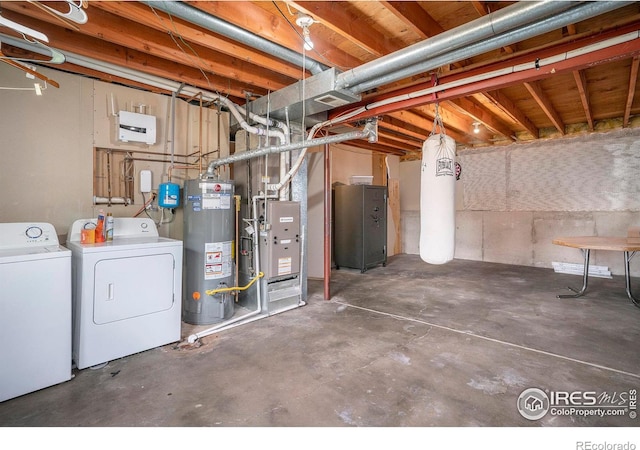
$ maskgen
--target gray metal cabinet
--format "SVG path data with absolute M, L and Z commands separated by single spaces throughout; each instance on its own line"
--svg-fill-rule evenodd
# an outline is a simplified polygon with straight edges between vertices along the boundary
M 345 267 L 360 269 L 363 273 L 368 269 L 379 264 L 386 265 L 387 255 L 387 190 L 386 186 L 362 185 L 335 185 L 334 208 L 334 259 L 336 268 Z

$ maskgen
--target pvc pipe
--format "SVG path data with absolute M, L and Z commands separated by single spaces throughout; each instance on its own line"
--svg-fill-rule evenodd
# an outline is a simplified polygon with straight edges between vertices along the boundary
M 124 204 L 128 205 L 131 204 L 131 200 L 123 197 L 110 197 L 112 198 L 94 196 L 93 199 L 94 204 Z

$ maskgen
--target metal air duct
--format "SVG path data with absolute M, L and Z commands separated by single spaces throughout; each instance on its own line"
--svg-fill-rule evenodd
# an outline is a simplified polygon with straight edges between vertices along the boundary
M 173 0 L 168 0 L 164 1 L 146 1 L 142 2 L 153 8 L 182 19 L 229 38 L 288 62 L 304 68 L 314 74 L 320 73 L 328 68 L 328 67 L 308 58 L 303 58 L 303 55 L 280 45 L 272 42 L 198 9 L 181 1 Z
M 547 1 L 543 2 L 520 2 L 458 27 L 444 32 L 438 35 L 342 73 L 337 77 L 335 89 L 349 88 L 382 76 L 390 72 L 412 66 L 421 62 L 427 57 L 434 57 L 489 38 L 495 35 L 520 27 L 561 12 L 577 4 L 576 2 L 566 2 Z
M 581 4 L 571 9 L 537 22 L 526 25 L 466 46 L 452 52 L 433 57 L 412 66 L 390 72 L 380 77 L 359 84 L 348 89 L 356 94 L 409 77 L 435 69 L 444 65 L 459 61 L 533 37 L 546 33 L 570 24 L 596 16 L 627 5 L 634 2 L 608 1 L 598 1 Z

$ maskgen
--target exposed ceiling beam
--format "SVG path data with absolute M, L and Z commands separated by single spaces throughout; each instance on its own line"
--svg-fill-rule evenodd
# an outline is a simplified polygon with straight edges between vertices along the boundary
M 484 108 L 477 104 L 467 98 L 452 99 L 449 103 L 453 104 L 465 112 L 468 116 L 472 118 L 474 122 L 478 122 L 484 125 L 485 127 L 494 132 L 501 135 L 510 140 L 514 140 L 513 131 L 508 127 L 496 119 L 495 116 Z
M 196 44 L 185 45 L 182 41 L 172 39 L 169 35 L 121 18 L 102 10 L 91 8 L 91 20 L 81 27 L 81 34 L 115 44 L 144 53 L 165 58 L 186 66 L 197 66 L 204 72 L 203 76 L 208 77 L 209 73 L 251 85 L 258 86 L 267 86 L 273 90 L 280 89 L 294 82 L 295 80 L 270 71 L 258 70 L 257 66 L 211 50 Z M 41 10 L 32 8 L 21 8 L 20 12 L 26 14 L 30 18 L 41 20 L 49 24 L 48 29 L 54 28 L 60 30 L 55 19 Z M 21 4 L 9 3 L 4 9 L 13 10 Z M 79 53 L 83 50 L 79 46 L 75 48 L 66 48 L 75 53 Z
M 251 90 L 251 86 L 236 81 L 232 83 L 229 79 L 211 74 L 206 79 L 201 71 L 192 67 L 176 63 L 166 59 L 129 49 L 123 49 L 122 46 L 84 35 L 23 16 L 19 16 L 22 23 L 27 23 L 46 33 L 59 50 L 71 52 L 118 66 L 169 79 L 177 77 L 187 84 L 208 90 L 216 90 L 222 93 L 242 98 L 244 89 Z M 8 11 L 3 11 L 3 16 L 9 16 Z M 58 65 L 53 68 L 63 68 L 65 65 Z
M 638 76 L 639 66 L 640 60 L 638 56 L 633 58 L 630 71 L 630 75 L 628 92 L 626 104 L 624 113 L 623 122 L 623 127 L 627 127 L 629 125 L 629 121 L 631 109 L 633 102 Z
M 377 57 L 396 51 L 398 47 L 392 44 L 387 36 L 372 28 L 362 26 L 361 19 L 352 13 L 340 2 L 293 1 L 289 3 L 297 10 L 308 14 L 320 22 L 321 25 L 326 27 L 364 49 L 368 52 Z
M 403 150 L 407 152 L 412 152 L 419 151 L 421 147 L 421 144 L 412 143 L 408 143 L 401 141 L 399 141 L 393 137 L 383 132 L 379 131 L 378 138 L 378 143 L 383 145 L 390 146 Z
M 371 143 L 367 141 L 361 140 L 354 140 L 352 141 L 348 141 L 341 144 L 373 151 L 381 153 L 402 156 L 406 155 L 408 153 L 412 153 L 402 150 L 400 150 L 394 146 L 386 145 L 379 143 Z
M 392 12 L 418 35 L 423 39 L 429 38 L 445 31 L 436 20 L 423 9 L 420 5 L 415 2 L 401 1 L 382 1 L 381 3 Z
M 590 132 L 594 130 L 594 122 L 591 109 L 589 98 L 588 86 L 586 78 L 585 70 L 572 71 L 578 90 L 587 121 Z
M 408 139 L 402 137 L 393 132 L 389 132 L 383 127 L 378 126 L 378 132 L 379 142 L 384 143 L 388 143 L 399 148 L 409 151 L 417 151 L 421 148 L 422 142 Z
M 508 115 L 517 123 L 526 129 L 532 136 L 535 140 L 539 138 L 539 130 L 523 112 L 516 106 L 514 102 L 501 92 L 496 90 L 497 91 L 488 91 L 484 93 L 485 97 Z
M 414 124 L 426 131 L 424 139 L 429 136 L 434 127 L 433 119 L 434 113 L 427 108 L 418 107 L 411 110 L 399 110 L 393 113 L 393 117 L 408 124 Z M 441 108 L 441 116 L 447 117 L 442 119 L 448 123 L 455 125 L 446 127 L 446 133 L 457 142 L 465 143 L 469 143 L 468 135 L 460 133 L 456 130 L 463 128 L 467 128 L 466 125 L 460 125 L 462 119 L 457 115 L 451 112 Z
M 429 129 L 423 128 L 412 122 L 408 122 L 402 118 L 395 117 L 399 113 L 394 113 L 383 116 L 379 122 L 379 126 L 383 126 L 387 128 L 403 134 L 418 140 L 423 141 L 429 136 Z M 432 121 L 430 123 L 429 127 L 432 127 Z
M 301 33 L 295 23 L 295 17 L 278 15 L 273 14 L 251 2 L 229 1 L 191 1 L 190 5 L 224 20 L 289 49 L 302 51 L 303 43 Z M 314 52 L 318 52 L 322 57 L 337 66 L 350 68 L 360 65 L 361 61 L 346 53 L 332 43 L 321 40 L 318 36 L 314 36 Z M 309 57 L 314 58 L 313 53 L 309 53 Z
M 550 98 L 546 95 L 538 81 L 524 82 L 524 85 L 530 94 L 538 104 L 557 130 L 563 135 L 566 133 L 564 123 L 559 114 L 551 102 Z
M 171 17 L 167 14 L 142 3 L 130 1 L 97 1 L 90 3 L 92 7 L 99 8 L 111 13 L 135 18 L 137 22 L 161 32 L 175 35 L 176 39 L 193 42 L 213 50 L 256 65 L 292 78 L 298 80 L 301 76 L 301 68 L 273 58 L 263 53 L 189 23 L 176 17 Z
M 487 90 L 495 90 L 525 82 L 531 82 L 542 79 L 554 74 L 581 69 L 640 55 L 640 39 L 636 38 L 630 41 L 594 51 L 590 53 L 559 61 L 545 67 L 525 69 L 454 87 L 439 92 L 435 101 L 432 95 L 416 96 L 390 104 L 370 109 L 351 119 L 359 119 L 388 113 L 440 101 L 452 99 Z M 468 79 L 497 70 L 511 67 L 516 64 L 531 63 L 531 54 L 524 58 L 518 57 L 513 60 L 509 60 L 476 68 L 463 73 L 452 73 L 441 76 L 438 85 L 443 86 L 450 82 Z M 344 108 L 337 108 L 330 112 L 330 117 L 336 117 L 347 109 L 351 110 L 354 106 L 368 104 L 407 94 L 412 94 L 421 90 L 433 88 L 430 82 L 425 82 L 414 85 L 368 98 L 363 102 Z M 551 56 L 573 48 L 580 48 L 582 41 L 578 41 L 545 50 L 544 54 Z M 599 34 L 598 38 L 606 38 L 626 34 L 634 25 Z M 589 43 L 594 43 L 592 39 L 588 39 Z

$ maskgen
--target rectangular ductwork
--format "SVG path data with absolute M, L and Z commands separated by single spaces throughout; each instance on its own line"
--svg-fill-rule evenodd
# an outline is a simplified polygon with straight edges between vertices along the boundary
M 249 104 L 249 111 L 260 116 L 286 121 L 287 111 L 290 120 L 298 121 L 302 118 L 304 105 L 304 115 L 308 118 L 344 105 L 360 101 L 362 96 L 353 93 L 346 89 L 336 90 L 335 85 L 337 72 L 335 67 L 272 93 L 268 96 L 264 96 L 254 101 Z M 324 120 L 324 116 L 316 121 Z

